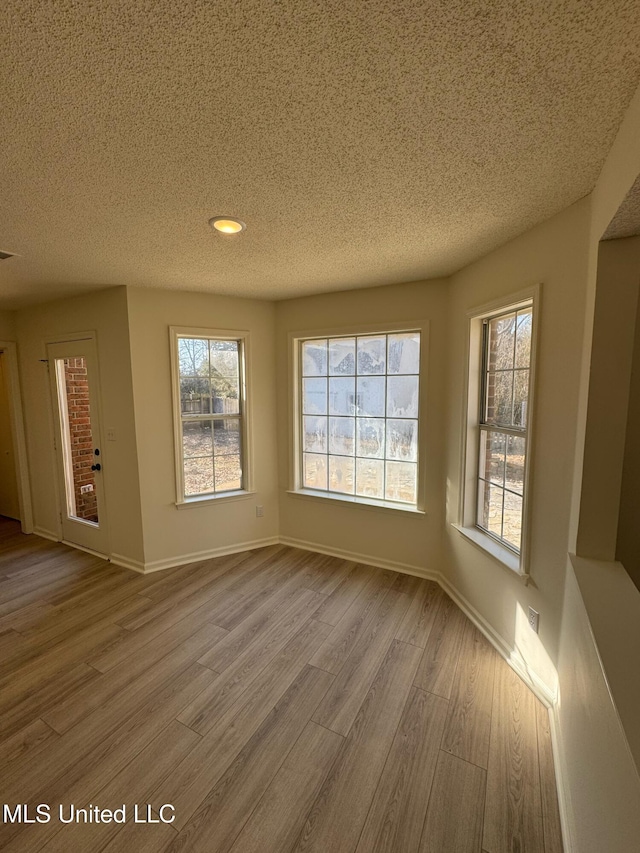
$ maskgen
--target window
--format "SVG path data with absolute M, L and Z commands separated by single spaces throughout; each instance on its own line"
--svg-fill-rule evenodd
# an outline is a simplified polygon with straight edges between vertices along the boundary
M 530 434 L 534 338 L 535 302 L 538 290 L 534 289 L 528 295 L 506 304 L 490 306 L 471 314 L 465 475 L 461 510 L 462 522 L 458 529 L 521 575 L 526 575 L 527 461 L 530 454 Z
M 220 496 L 246 489 L 245 456 L 246 439 L 244 385 L 244 366 L 245 336 L 190 333 L 172 329 L 176 446 L 176 468 L 178 488 L 178 503 Z
M 521 308 L 483 319 L 482 393 L 479 429 L 477 526 L 516 552 L 520 552 L 522 535 L 524 484 L 525 473 L 532 325 L 532 306 L 527 304 Z
M 345 496 L 358 500 L 391 502 L 415 508 L 417 503 L 420 340 L 419 330 L 393 333 L 317 338 L 299 340 L 300 387 L 299 426 L 299 482 L 302 488 Z

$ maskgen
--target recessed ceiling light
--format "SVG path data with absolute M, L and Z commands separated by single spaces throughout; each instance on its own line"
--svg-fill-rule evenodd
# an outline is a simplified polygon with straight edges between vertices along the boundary
M 220 233 L 226 235 L 232 235 L 237 234 L 245 230 L 246 226 L 245 223 L 238 219 L 227 216 L 216 216 L 209 220 L 209 224 Z

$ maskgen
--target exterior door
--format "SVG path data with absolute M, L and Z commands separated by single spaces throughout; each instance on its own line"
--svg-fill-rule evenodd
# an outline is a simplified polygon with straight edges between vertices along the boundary
M 52 389 L 61 513 L 62 540 L 103 555 L 108 553 L 108 547 L 103 478 L 103 466 L 98 387 L 96 347 L 93 339 L 48 344 L 49 372 Z

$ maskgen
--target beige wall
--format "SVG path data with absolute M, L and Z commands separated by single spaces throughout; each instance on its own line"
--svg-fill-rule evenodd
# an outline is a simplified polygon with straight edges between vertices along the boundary
M 635 324 L 635 333 L 626 428 L 626 440 L 624 452 L 617 538 L 616 557 L 624 566 L 640 591 L 640 531 L 638 527 L 638 513 L 640 505 L 640 414 L 640 300 L 639 298 Z M 635 272 L 640 279 L 640 262 Z
M 640 279 L 640 237 L 605 241 L 599 245 L 595 305 L 591 346 L 589 389 L 581 490 L 580 515 L 576 553 L 599 560 L 614 560 L 615 556 L 622 473 L 634 334 Z
M 0 341 L 15 341 L 15 329 L 14 312 L 4 311 L 0 311 Z
M 532 670 L 554 693 L 555 685 L 572 485 L 572 468 L 584 317 L 584 291 L 587 272 L 586 256 L 590 223 L 588 201 L 583 200 L 452 277 L 451 307 L 448 331 L 449 395 L 447 467 L 447 521 L 445 532 L 448 554 L 448 576 L 456 588 L 478 611 L 511 648 L 518 649 Z M 461 477 L 461 449 L 468 325 L 467 312 L 495 299 L 507 297 L 536 282 L 541 285 L 532 454 L 529 465 L 531 481 L 530 564 L 531 583 L 528 587 L 513 573 L 466 540 L 450 523 L 458 522 L 459 488 Z M 540 637 L 528 630 L 522 633 L 518 614 L 531 606 L 540 612 Z
M 278 516 L 276 477 L 276 415 L 275 392 L 274 307 L 271 303 L 193 293 L 129 288 L 128 301 L 136 424 L 144 533 L 144 561 L 150 569 L 167 562 L 187 562 L 217 549 L 239 547 L 278 536 Z M 236 501 L 214 501 L 195 507 L 177 510 L 176 499 L 169 337 L 169 326 L 244 331 L 250 332 L 250 360 L 248 366 L 249 401 L 252 414 L 254 496 Z M 264 517 L 256 518 L 256 505 L 264 506 Z
M 433 281 L 334 293 L 277 303 L 277 371 L 280 513 L 280 533 L 284 537 L 378 562 L 400 564 L 424 571 L 441 571 L 440 552 L 444 497 L 442 455 L 445 390 L 443 369 L 446 347 L 445 323 L 448 293 L 446 280 Z M 421 391 L 421 417 L 424 428 L 425 441 L 419 452 L 424 453 L 425 499 L 426 516 L 392 510 L 376 509 L 329 499 L 300 497 L 288 494 L 292 461 L 290 387 L 290 334 L 302 333 L 312 335 L 329 331 L 345 333 L 385 328 L 392 329 L 401 322 L 423 325 L 427 333 L 427 371 Z
M 116 430 L 116 441 L 103 442 L 102 451 L 110 553 L 137 562 L 143 559 L 137 456 L 136 452 L 126 295 L 125 288 L 119 287 L 80 297 L 63 300 L 17 311 L 16 322 L 35 527 L 55 536 L 59 531 L 56 467 L 54 451 L 50 390 L 46 365 L 41 360 L 47 356 L 45 340 L 79 332 L 95 331 L 97 337 L 103 429 L 110 426 Z

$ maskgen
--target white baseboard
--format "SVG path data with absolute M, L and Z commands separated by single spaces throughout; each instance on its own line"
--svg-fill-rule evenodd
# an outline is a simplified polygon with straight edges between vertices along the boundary
M 564 853 L 578 853 L 574 844 L 571 830 L 572 822 L 570 818 L 569 793 L 569 787 L 566 781 L 567 775 L 560 746 L 560 725 L 557 715 L 558 706 L 556 702 L 549 710 L 550 727 L 556 784 L 560 819 Z
M 143 562 L 131 559 L 125 556 L 118 554 L 112 554 L 109 560 L 115 565 L 143 574 L 145 573 L 145 567 Z
M 203 551 L 190 553 L 171 558 L 144 563 L 143 572 L 146 574 L 222 556 L 260 548 L 281 543 L 279 537 L 275 536 L 259 540 L 255 540 Z
M 54 542 L 59 542 L 61 541 L 58 534 L 54 532 L 38 526 L 35 526 L 33 530 L 33 534 Z
M 366 554 L 331 548 L 319 544 L 293 538 L 280 536 L 279 540 L 280 544 L 300 549 L 324 554 L 342 559 L 391 570 L 439 582 L 439 573 L 430 571 L 421 567 L 403 563 L 381 559 Z
M 556 698 L 555 690 L 551 689 L 528 665 L 517 649 L 511 646 L 451 583 L 448 579 L 440 574 L 438 581 L 443 589 L 455 602 L 470 620 L 489 641 L 501 656 L 522 679 L 542 703 L 548 708 L 554 705 Z

